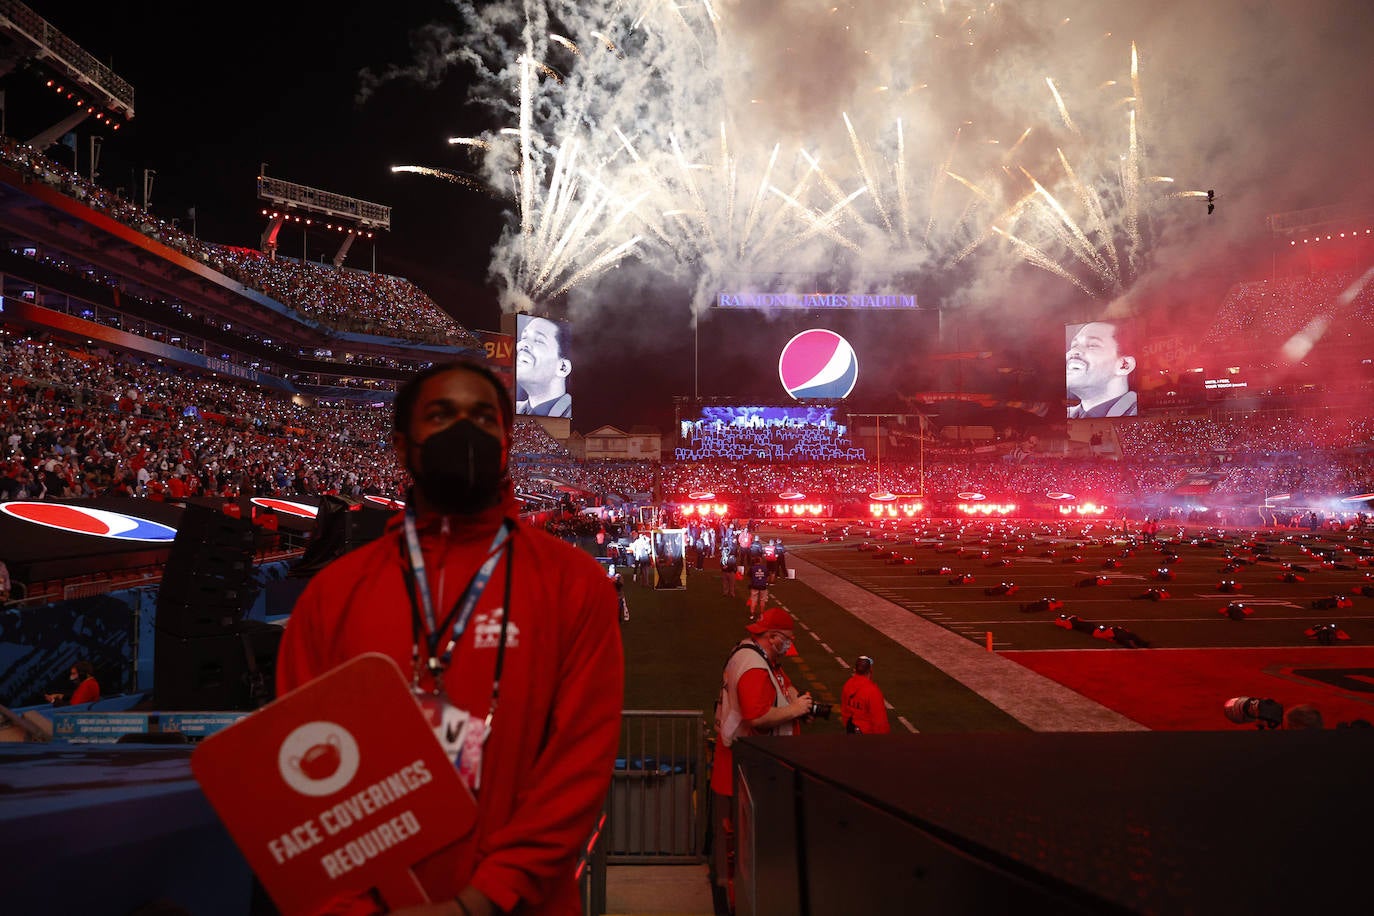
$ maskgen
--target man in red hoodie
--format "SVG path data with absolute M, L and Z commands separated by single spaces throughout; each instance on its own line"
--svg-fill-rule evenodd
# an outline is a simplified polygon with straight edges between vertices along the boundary
M 100 699 L 101 695 L 99 684 L 94 675 L 93 665 L 89 661 L 79 660 L 70 668 L 69 679 L 74 686 L 70 701 L 67 705 L 77 705 L 96 701 Z M 60 693 L 45 694 L 45 698 L 51 703 L 61 706 L 67 695 Z
M 623 663 L 615 592 L 602 567 L 588 554 L 520 521 L 508 470 L 513 404 L 501 381 L 484 365 L 462 362 L 427 368 L 396 394 L 393 443 L 414 481 L 405 512 L 376 540 L 339 558 L 314 575 L 289 617 L 276 665 L 279 695 L 366 651 L 388 653 L 411 678 L 421 705 L 450 732 L 446 746 L 477 800 L 477 824 L 469 834 L 414 868 L 433 904 L 413 911 L 473 916 L 515 910 L 532 914 L 581 914 L 574 864 L 603 806 L 616 753 L 623 695 Z M 375 900 L 360 898 L 331 905 L 330 912 L 378 912 Z

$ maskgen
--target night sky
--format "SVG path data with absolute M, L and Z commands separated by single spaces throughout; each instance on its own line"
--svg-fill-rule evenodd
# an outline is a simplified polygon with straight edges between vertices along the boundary
M 385 81 L 361 104 L 362 73 L 385 73 L 424 58 L 431 23 L 458 24 L 453 5 L 443 0 L 398 0 L 385 4 L 302 2 L 83 4 L 34 0 L 32 8 L 135 86 L 137 118 L 104 142 L 98 182 L 109 188 L 134 185 L 144 167 L 157 170 L 151 210 L 190 229 L 187 210 L 196 207 L 198 235 L 215 242 L 256 248 L 264 224 L 254 184 L 262 162 L 271 176 L 390 205 L 394 230 L 376 240 L 376 268 L 412 279 L 469 329 L 499 330 L 502 315 L 486 269 L 511 205 L 505 200 L 430 177 L 389 171 L 401 163 L 467 171 L 474 166 L 446 141 L 503 126 L 489 110 L 469 101 L 472 70 L 457 64 L 424 84 L 404 79 Z M 1043 53 L 1063 85 L 1083 54 L 1043 51 L 1062 30 L 1097 16 L 1082 34 L 1111 37 L 1114 63 L 1121 65 L 1122 36 L 1139 37 L 1157 131 L 1152 149 L 1185 188 L 1217 187 L 1220 206 L 1212 218 L 1198 205 L 1160 241 L 1159 268 L 1132 295 L 1189 320 L 1189 308 L 1214 306 L 1228 285 L 1263 268 L 1266 214 L 1367 198 L 1374 181 L 1368 162 L 1374 105 L 1374 20 L 1367 0 L 1218 0 L 1214 3 L 1030 0 L 998 5 L 1002 38 L 1018 45 L 975 50 L 973 73 L 1006 81 L 977 87 L 996 100 L 1046 102 L 1043 77 L 1022 79 L 1026 58 Z M 627 264 L 558 305 L 578 318 L 574 430 L 650 423 L 667 431 L 674 396 L 725 390 L 709 352 L 695 362 L 686 304 L 694 292 L 649 264 Z M 872 58 L 831 53 L 862 31 L 866 42 L 883 41 L 899 1 L 841 2 L 843 21 L 809 0 L 718 0 L 734 42 L 749 57 L 750 92 L 774 92 L 750 126 L 786 133 L 833 121 L 852 85 L 863 87 Z M 921 354 L 936 349 L 995 349 L 998 363 L 1046 384 L 1017 396 L 1053 395 L 1063 375 L 1057 321 L 1080 319 L 1096 305 L 1059 280 L 1023 264 L 996 275 L 930 274 L 913 288 L 925 302 L 956 306 L 973 321 L 943 320 L 940 340 L 894 339 L 893 358 L 914 366 L 909 387 L 947 385 L 935 370 L 920 372 Z M 3 77 L 8 133 L 24 139 L 61 116 L 37 75 L 20 70 Z M 338 236 L 283 227 L 279 246 L 288 255 L 332 256 Z M 746 324 L 723 334 L 719 323 L 704 336 L 747 351 L 752 339 Z M 350 253 L 349 266 L 370 267 L 373 249 L 364 241 Z M 774 377 L 776 353 L 758 355 L 757 372 Z M 970 108 L 971 123 L 989 124 L 995 108 Z M 79 127 L 83 173 L 90 126 Z M 803 69 L 793 65 L 804 46 L 814 45 Z M 944 90 L 953 103 L 963 87 L 951 82 Z M 1009 142 L 1021 121 L 1001 126 Z M 986 16 L 986 5 L 962 4 Z

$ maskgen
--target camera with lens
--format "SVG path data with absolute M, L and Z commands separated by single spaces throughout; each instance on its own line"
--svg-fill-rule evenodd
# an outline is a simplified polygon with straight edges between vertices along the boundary
M 819 718 L 828 720 L 831 716 L 833 704 L 818 703 L 813 701 L 810 710 L 806 717 L 809 719 Z
M 1278 701 L 1267 698 L 1235 697 L 1226 701 L 1224 705 L 1224 713 L 1228 720 L 1237 724 L 1246 724 L 1255 723 L 1259 729 L 1272 729 L 1281 727 L 1284 720 L 1284 707 Z

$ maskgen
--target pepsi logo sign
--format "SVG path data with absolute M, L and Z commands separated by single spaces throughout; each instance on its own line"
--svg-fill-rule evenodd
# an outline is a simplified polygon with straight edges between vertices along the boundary
M 828 329 L 809 329 L 794 336 L 784 347 L 779 358 L 779 375 L 782 385 L 794 399 L 813 398 L 840 399 L 848 396 L 856 384 L 858 373 L 857 357 L 853 348 L 845 338 Z
M 391 509 L 395 509 L 404 508 L 405 502 L 401 500 L 374 495 L 366 494 L 364 499 L 375 504 Z
M 176 539 L 176 529 L 161 523 L 131 515 L 86 507 L 55 503 L 17 501 L 0 504 L 0 511 L 14 518 L 66 532 L 129 541 L 170 543 Z
M 317 517 L 318 509 L 307 504 L 275 498 L 254 497 L 250 500 L 256 506 L 295 516 L 312 519 Z

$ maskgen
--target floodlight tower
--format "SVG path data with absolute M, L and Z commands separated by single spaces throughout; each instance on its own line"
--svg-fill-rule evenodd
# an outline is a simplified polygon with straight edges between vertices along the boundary
M 342 232 L 342 240 L 332 260 L 334 266 L 341 267 L 355 239 L 364 236 L 373 239 L 375 232 L 389 230 L 391 207 L 267 176 L 263 165 L 257 180 L 258 198 L 271 206 L 262 212 L 269 219 L 261 238 L 261 250 L 274 255 L 278 246 L 277 237 L 282 224 L 291 220 L 306 227 L 318 224 L 328 230 Z M 373 271 L 377 267 L 373 248 Z
M 18 0 L 0 0 L 0 46 L 0 77 L 24 63 L 30 63 L 48 75 L 46 87 L 72 104 L 73 112 L 27 140 L 28 145 L 41 151 L 60 141 L 90 117 L 114 131 L 134 117 L 134 89 L 129 83 L 45 19 Z M 97 154 L 98 146 L 92 143 L 92 160 Z M 75 138 L 68 141 L 75 157 Z M 6 131 L 0 121 L 0 134 Z

